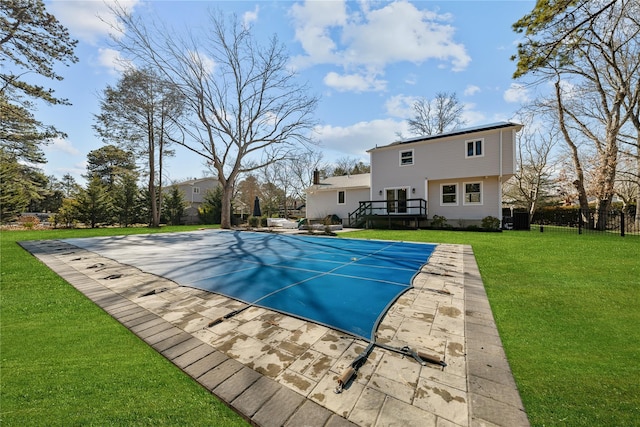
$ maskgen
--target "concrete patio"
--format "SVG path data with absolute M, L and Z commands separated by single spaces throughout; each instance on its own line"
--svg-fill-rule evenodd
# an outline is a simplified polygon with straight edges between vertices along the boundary
M 406 345 L 445 361 L 446 367 L 430 363 L 422 365 L 411 357 L 376 346 L 366 361 L 341 393 L 335 393 L 338 378 L 367 346 L 367 342 L 332 329 L 258 307 L 250 307 L 233 317 L 213 325 L 214 320 L 246 304 L 216 294 L 180 286 L 173 282 L 122 264 L 60 241 L 28 241 L 21 245 L 143 340 L 252 423 L 261 426 L 390 426 L 525 426 L 529 424 L 498 334 L 471 247 L 439 244 L 429 262 L 414 279 L 413 287 L 392 306 L 378 328 L 376 343 L 400 348 Z

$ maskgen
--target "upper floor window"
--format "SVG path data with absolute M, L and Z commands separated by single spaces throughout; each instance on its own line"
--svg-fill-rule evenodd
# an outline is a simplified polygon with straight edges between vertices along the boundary
M 338 191 L 338 204 L 345 204 L 345 191 Z
M 458 205 L 457 196 L 457 184 L 441 184 L 441 205 Z
M 199 194 L 200 192 L 200 188 L 198 187 L 192 187 L 193 189 L 193 194 Z
M 400 154 L 400 166 L 414 165 L 414 150 L 408 150 L 406 151 L 401 151 Z
M 476 140 L 471 140 L 465 141 L 466 145 L 466 158 L 473 157 L 480 157 L 484 155 L 483 144 L 484 146 L 484 139 L 478 139 Z

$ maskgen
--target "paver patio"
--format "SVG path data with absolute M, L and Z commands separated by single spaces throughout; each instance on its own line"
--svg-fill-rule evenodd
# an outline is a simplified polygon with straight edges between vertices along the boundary
M 376 343 L 399 348 L 407 346 L 446 361 L 446 367 L 428 363 L 423 366 L 411 357 L 376 346 L 367 359 L 341 393 L 335 393 L 338 378 L 365 349 L 369 342 L 329 328 L 258 307 L 250 307 L 236 316 L 213 325 L 214 320 L 246 304 L 201 290 L 179 286 L 171 281 L 136 269 L 60 241 L 28 241 L 21 245 L 156 350 L 254 424 L 262 426 L 331 426 L 348 425 L 371 426 L 407 425 L 424 426 L 529 426 L 528 421 L 498 335 L 471 246 L 438 244 L 429 262 L 415 278 L 413 285 L 389 310 L 378 328 Z

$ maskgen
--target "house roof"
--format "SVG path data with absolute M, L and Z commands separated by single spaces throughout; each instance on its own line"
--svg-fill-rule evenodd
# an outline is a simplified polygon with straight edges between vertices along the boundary
M 388 145 L 372 148 L 366 152 L 371 152 L 377 149 L 399 145 L 435 140 L 455 136 L 468 134 L 510 127 L 514 127 L 518 130 L 523 127 L 521 124 L 510 122 L 498 122 L 489 124 L 455 130 L 435 135 L 427 135 L 399 140 Z
M 177 182 L 171 185 L 183 186 L 184 185 L 192 185 L 205 181 L 218 181 L 217 178 L 213 177 L 204 177 L 206 178 L 194 179 L 188 180 L 180 182 Z
M 340 189 L 369 188 L 371 180 L 371 173 L 365 173 L 363 174 L 358 174 L 338 176 L 329 177 L 321 181 L 319 185 L 312 185 L 309 190 L 321 191 L 324 190 L 332 190 L 334 191 Z

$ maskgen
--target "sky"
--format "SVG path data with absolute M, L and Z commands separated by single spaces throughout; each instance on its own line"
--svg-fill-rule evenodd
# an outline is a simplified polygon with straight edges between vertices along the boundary
M 357 1 L 327 0 L 305 1 L 223 1 L 129 0 L 120 2 L 146 21 L 155 20 L 178 31 L 206 28 L 210 10 L 234 13 L 251 27 L 260 42 L 275 34 L 288 50 L 291 65 L 298 71 L 300 82 L 306 83 L 320 100 L 315 117 L 318 123 L 313 135 L 326 163 L 348 156 L 368 163 L 368 149 L 396 141 L 398 133 L 408 137 L 407 119 L 412 116 L 411 106 L 418 97 L 433 99 L 438 92 L 455 93 L 464 106 L 463 116 L 468 127 L 514 119 L 516 112 L 531 96 L 524 84 L 512 79 L 516 63 L 510 59 L 515 52 L 520 35 L 512 31 L 512 24 L 532 9 L 536 2 L 520 0 L 488 1 L 479 0 L 463 1 Z M 43 82 L 54 89 L 57 96 L 68 99 L 72 106 L 40 106 L 35 116 L 44 123 L 52 124 L 67 134 L 67 138 L 58 138 L 44 149 L 48 162 L 43 168 L 45 173 L 60 178 L 68 172 L 82 184 L 88 152 L 104 145 L 93 129 L 94 115 L 99 114 L 99 97 L 107 85 L 115 85 L 121 75 L 121 67 L 116 60 L 119 56 L 109 37 L 109 26 L 104 22 L 114 22 L 103 0 L 45 0 L 46 7 L 70 32 L 71 37 L 79 41 L 75 52 L 80 62 L 57 68 L 65 80 Z M 201 157 L 181 147 L 176 147 L 176 156 L 168 160 L 166 179 L 172 182 L 211 175 Z

